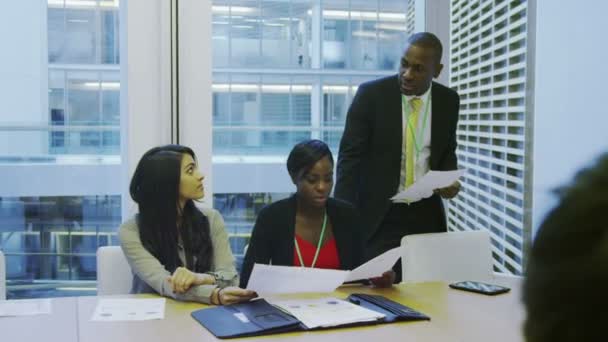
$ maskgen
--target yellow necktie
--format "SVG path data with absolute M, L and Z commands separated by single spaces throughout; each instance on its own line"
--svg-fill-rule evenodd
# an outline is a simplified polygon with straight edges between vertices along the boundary
M 419 114 L 422 104 L 422 100 L 419 98 L 414 98 L 409 101 L 411 107 L 411 111 L 409 115 L 407 120 L 406 133 L 406 149 L 405 153 L 406 157 L 406 168 L 405 187 L 408 187 L 414 183 L 415 165 L 415 143 L 416 136 L 417 126 Z

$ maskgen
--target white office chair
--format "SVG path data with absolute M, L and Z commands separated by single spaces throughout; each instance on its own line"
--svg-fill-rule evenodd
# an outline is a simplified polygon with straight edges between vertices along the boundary
M 131 289 L 133 277 L 130 267 L 124 254 L 120 246 L 107 246 L 101 247 L 97 250 L 97 295 L 105 295 L 128 294 Z
M 5 267 L 6 267 L 4 255 L 2 251 L 0 251 L 0 300 L 5 300 L 6 298 L 6 274 Z
M 477 231 L 419 234 L 404 236 L 401 241 L 402 255 L 402 276 L 404 282 L 443 281 L 461 281 L 466 280 L 489 281 L 493 278 L 490 236 L 487 230 Z

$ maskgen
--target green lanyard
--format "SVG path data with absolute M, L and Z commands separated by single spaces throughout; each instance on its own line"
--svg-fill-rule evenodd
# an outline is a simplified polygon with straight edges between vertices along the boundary
M 326 227 L 327 219 L 327 213 L 325 212 L 320 236 L 315 254 L 313 261 L 310 267 L 314 269 L 319 253 L 323 239 Z M 300 263 L 301 267 L 305 267 L 296 237 L 294 240 L 296 250 Z
M 416 152 L 416 160 L 418 160 L 419 155 L 422 150 L 422 147 L 424 143 L 424 137 L 427 121 L 429 110 L 429 105 L 431 101 L 431 93 L 429 93 L 425 108 L 425 113 L 424 113 L 422 129 L 420 132 L 420 139 L 417 139 L 418 134 L 415 131 L 408 119 L 410 114 L 410 107 L 407 102 L 407 98 L 402 94 L 402 107 L 405 114 L 405 118 L 407 126 L 413 136 L 414 145 Z

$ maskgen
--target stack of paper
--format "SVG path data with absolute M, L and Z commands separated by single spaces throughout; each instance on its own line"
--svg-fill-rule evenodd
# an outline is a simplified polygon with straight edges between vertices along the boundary
M 136 321 L 160 319 L 164 319 L 165 303 L 165 298 L 143 299 L 116 299 L 102 298 L 98 300 L 96 308 L 91 319 L 93 321 Z
M 319 327 L 329 327 L 350 324 L 360 322 L 369 322 L 378 320 L 384 318 L 384 314 L 371 310 L 365 308 L 337 298 L 327 297 L 328 298 L 311 299 L 277 300 L 271 299 L 267 299 L 267 301 L 292 315 L 302 322 L 307 328 L 312 329 Z
M 0 317 L 5 316 L 24 316 L 44 314 L 51 314 L 51 302 L 48 298 L 46 299 L 35 299 L 13 300 L 0 300 Z

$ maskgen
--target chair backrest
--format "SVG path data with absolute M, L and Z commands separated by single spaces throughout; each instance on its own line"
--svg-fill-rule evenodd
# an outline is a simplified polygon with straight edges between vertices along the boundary
M 104 246 L 97 249 L 97 295 L 104 295 L 127 294 L 131 291 L 133 276 L 130 267 L 120 246 Z
M 5 269 L 6 267 L 4 255 L 2 251 L 0 251 L 0 300 L 5 300 L 6 298 L 6 273 Z
M 488 281 L 492 279 L 492 258 L 489 233 L 486 229 L 477 231 L 418 234 L 405 236 L 401 240 L 402 256 L 402 273 L 404 282 L 443 281 L 461 281 L 465 280 Z

